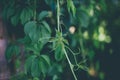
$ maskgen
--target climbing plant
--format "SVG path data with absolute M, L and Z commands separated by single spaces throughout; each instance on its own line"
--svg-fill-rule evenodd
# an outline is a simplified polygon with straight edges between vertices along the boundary
M 93 76 L 97 76 L 96 72 L 92 72 L 91 70 L 95 71 L 94 70 L 94 68 L 99 72 L 98 74 L 101 80 L 105 77 L 103 73 L 99 71 L 100 65 L 99 67 L 99 63 L 97 60 L 93 65 L 95 54 L 95 50 L 104 50 L 104 47 L 105 43 L 110 43 L 111 41 L 109 34 L 105 28 L 107 23 L 106 20 L 102 19 L 101 20 L 101 16 L 105 14 L 107 11 L 107 6 L 105 0 L 98 0 L 100 1 L 92 0 L 88 0 L 90 1 L 84 0 L 8 0 L 2 0 L 2 12 L 3 19 L 5 22 L 8 30 L 12 27 L 11 31 L 8 31 L 9 38 L 9 44 L 6 51 L 6 58 L 9 64 L 13 63 L 13 65 L 9 65 L 14 68 L 12 72 L 13 73 L 11 76 L 11 80 L 65 80 L 62 76 L 73 75 L 73 79 L 70 80 L 79 80 L 80 75 L 76 75 L 78 74 L 80 70 L 84 70 L 87 74 L 88 73 Z M 67 73 L 64 75 L 64 72 L 67 68 L 70 73 Z

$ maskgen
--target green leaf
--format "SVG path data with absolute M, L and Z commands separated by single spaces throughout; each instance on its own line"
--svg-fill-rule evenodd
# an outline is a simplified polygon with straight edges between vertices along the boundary
M 72 0 L 67 0 L 67 5 L 68 11 L 70 14 L 72 10 L 72 14 L 74 18 L 75 17 L 76 11 L 76 9 Z
M 63 59 L 64 56 L 63 47 L 64 44 L 63 43 L 59 43 L 59 41 L 57 45 L 56 43 L 55 54 L 55 58 L 58 62 L 59 61 L 62 59 Z
M 27 23 L 26 23 L 24 28 L 24 32 L 28 35 L 34 28 L 35 30 L 36 25 L 36 21 L 31 21 Z
M 14 11 L 13 7 L 9 7 L 11 8 L 7 9 L 7 16 L 6 14 L 7 18 L 8 19 L 14 14 L 15 10 Z
M 83 70 L 85 71 L 89 71 L 89 68 L 85 65 L 79 65 L 78 67 Z
M 48 56 L 46 55 L 41 55 L 41 59 L 42 57 L 50 67 L 50 60 Z
M 62 37 L 62 33 L 58 31 L 56 31 L 56 38 L 53 42 L 53 49 L 55 49 L 55 58 L 57 61 L 61 61 L 59 60 L 63 59 L 64 55 L 64 50 L 63 52 L 64 47 L 64 43 L 67 44 L 68 44 L 67 41 L 68 40 L 66 40 Z
M 47 24 L 47 22 L 43 21 L 42 24 L 38 24 L 38 26 L 35 21 L 31 21 L 25 24 L 24 32 L 25 31 L 26 35 L 29 35 L 30 38 L 33 42 L 41 41 L 41 43 L 45 44 L 46 42 L 48 42 L 49 38 L 48 37 L 50 37 L 51 34 L 51 31 L 48 24 Z M 45 38 L 47 38 L 46 40 Z M 42 39 L 43 39 L 43 40 Z M 41 40 L 42 40 L 42 41 Z
M 41 50 L 42 50 L 42 49 L 44 45 L 45 44 L 42 44 L 38 42 L 39 43 L 28 44 L 30 45 L 26 46 L 26 50 L 29 51 L 34 51 L 32 52 L 36 55 L 39 55 Z
M 47 73 L 50 66 L 50 62 L 49 57 L 45 55 L 41 55 L 39 63 L 39 68 L 40 66 L 41 71 L 43 74 Z
M 33 77 L 39 77 L 40 75 L 40 70 L 41 72 L 39 65 L 39 61 L 36 57 L 32 62 L 31 69 L 31 73 Z M 42 68 L 41 67 L 41 69 L 42 69 Z
M 71 1 L 67 0 L 67 7 L 69 14 L 70 12 L 70 7 L 71 9 L 70 3 L 70 2 Z
M 39 15 L 39 20 L 41 20 L 48 16 L 48 11 L 42 11 Z
M 7 60 L 10 61 L 11 61 L 12 55 L 13 55 L 12 51 L 12 47 L 7 47 L 5 54 Z
M 38 29 L 37 30 L 37 26 L 33 26 L 33 27 L 30 33 L 29 34 L 30 39 L 31 37 L 32 42 L 38 42 L 38 41 L 40 37 L 40 33 Z
M 23 9 L 20 15 L 20 19 L 22 24 L 24 24 L 28 21 L 33 17 L 33 10 L 31 8 L 27 7 Z
M 35 56 L 37 55 L 33 55 L 29 57 L 28 58 L 25 63 L 25 67 L 26 73 L 32 73 L 30 74 L 34 77 L 39 77 L 42 71 L 43 75 L 44 74 L 47 72 L 50 66 L 50 61 L 49 57 L 45 55 L 41 55 L 40 57 Z
M 26 35 L 29 35 L 30 39 L 34 42 L 38 41 L 38 40 L 40 36 L 40 32 L 37 28 L 37 26 L 36 21 L 31 21 L 27 23 L 26 22 L 24 29 L 24 33 L 25 31 Z
M 9 45 L 6 50 L 5 55 L 7 60 L 10 61 L 12 61 L 10 60 L 14 57 L 17 57 L 20 53 L 20 51 L 19 46 L 13 45 Z
M 47 29 L 50 34 L 51 32 L 51 31 L 50 27 L 46 21 L 42 21 L 42 23 L 46 29 L 46 31 Z
M 16 56 L 18 56 L 20 54 L 20 50 L 19 46 L 14 46 L 13 50 L 14 50 Z
M 40 33 L 40 39 L 41 43 L 45 44 L 46 43 L 48 42 L 51 35 L 51 33 L 50 29 L 46 23 L 47 26 L 46 27 L 44 23 L 44 26 L 42 23 L 39 27 L 39 29 L 38 29 Z
M 15 26 L 18 24 L 19 20 L 19 19 L 18 15 L 15 15 L 11 17 L 11 23 Z
M 61 64 L 57 63 L 53 63 L 50 68 L 48 74 L 50 74 L 50 76 L 52 76 L 63 72 L 63 68 Z
M 25 64 L 25 72 L 26 74 L 31 72 L 31 69 L 32 63 L 36 57 L 36 55 L 31 55 L 33 56 L 30 56 L 26 59 Z
M 63 42 L 68 45 L 69 45 L 68 40 L 64 39 L 63 38 Z

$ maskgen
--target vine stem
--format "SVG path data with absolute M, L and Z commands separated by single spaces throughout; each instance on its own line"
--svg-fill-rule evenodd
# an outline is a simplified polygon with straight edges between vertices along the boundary
M 34 0 L 34 14 L 33 12 L 34 17 L 33 18 L 35 22 L 36 20 L 36 4 L 37 6 L 36 2 L 37 4 L 36 0 Z
M 77 65 L 78 61 L 77 63 L 76 55 L 78 55 L 74 53 L 69 47 L 65 46 L 69 51 L 73 54 L 76 65 Z M 79 53 L 78 52 L 78 54 L 79 54 Z
M 64 52 L 68 62 L 73 75 L 75 79 L 76 80 L 77 80 L 77 78 L 73 69 L 74 66 L 73 65 L 70 61 L 70 60 L 65 49 L 63 49 Z
M 59 32 L 60 30 L 60 9 L 59 0 L 57 0 L 57 26 Z
M 64 47 L 63 50 L 67 59 L 68 62 L 73 75 L 75 79 L 76 80 L 77 80 L 77 78 L 73 69 L 74 66 L 71 62 L 65 49 Z M 57 26 L 59 32 L 60 30 L 60 9 L 59 0 L 57 0 Z

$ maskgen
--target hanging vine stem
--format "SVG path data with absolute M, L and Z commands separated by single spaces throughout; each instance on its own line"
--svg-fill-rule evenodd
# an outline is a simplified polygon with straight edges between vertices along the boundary
M 57 26 L 59 32 L 60 30 L 60 9 L 59 0 L 57 0 Z
M 65 46 L 72 54 L 74 56 L 75 64 L 76 66 L 78 63 L 76 58 L 76 54 L 77 55 L 81 52 L 75 53 L 69 48 L 70 47 Z
M 36 0 L 34 0 L 34 7 L 33 18 L 35 22 L 36 20 L 36 7 L 37 6 L 36 2 L 37 4 Z
M 73 67 L 74 69 L 74 65 L 71 63 L 69 58 L 65 49 L 63 49 L 64 52 L 68 62 L 73 75 L 75 79 L 76 80 L 77 80 L 77 77 L 76 77 Z
M 75 79 L 76 80 L 77 80 L 77 77 L 76 77 L 73 67 L 74 69 L 74 66 L 71 62 L 65 49 L 65 48 L 64 46 L 63 51 L 66 57 L 68 62 L 73 75 Z M 59 0 L 57 0 L 57 26 L 59 32 L 60 30 L 60 9 Z

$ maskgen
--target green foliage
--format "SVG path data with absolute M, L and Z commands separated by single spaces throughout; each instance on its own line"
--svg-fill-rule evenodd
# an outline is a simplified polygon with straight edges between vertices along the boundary
M 19 21 L 18 16 L 20 15 L 16 15 L 11 18 L 11 22 L 15 27 L 17 25 Z
M 15 39 L 15 41 L 19 44 L 11 44 L 11 40 L 10 42 L 10 46 L 9 44 L 6 51 L 6 57 L 9 62 L 14 58 L 16 67 L 19 68 L 21 65 L 22 60 L 21 60 L 17 57 L 21 57 L 21 53 L 20 48 L 22 43 L 23 47 L 24 45 L 23 52 L 25 58 L 25 62 L 23 61 L 24 70 L 19 75 L 13 76 L 12 75 L 11 80 L 47 80 L 50 76 L 50 80 L 62 80 L 64 79 L 63 74 L 61 78 L 61 73 L 65 72 L 64 73 L 65 78 L 66 76 L 70 75 L 69 71 L 63 71 L 69 66 L 75 80 L 80 80 L 77 77 L 78 72 L 75 70 L 79 70 L 81 69 L 89 73 L 90 74 L 91 65 L 96 65 L 94 66 L 97 72 L 98 70 L 99 72 L 100 66 L 99 62 L 94 63 L 95 58 L 97 51 L 102 50 L 103 50 L 105 43 L 112 41 L 106 29 L 106 25 L 107 23 L 106 18 L 104 19 L 101 18 L 105 16 L 108 6 L 107 8 L 107 3 L 103 0 L 98 1 L 94 0 L 87 1 L 85 0 L 24 0 L 26 1 L 20 0 L 15 0 L 17 1 L 11 0 L 2 0 L 3 9 L 3 17 L 6 22 L 10 23 L 10 28 L 12 26 L 16 26 L 16 29 L 18 25 L 23 28 L 24 32 L 24 37 L 21 38 L 23 39 Z M 102 80 L 104 79 L 104 75 L 102 72 L 98 73 L 98 77 Z M 80 50 L 81 51 L 77 52 L 79 48 Z M 86 64 L 88 63 L 89 65 Z
M 27 23 L 26 22 L 24 29 L 24 30 L 27 36 L 28 35 L 30 37 L 33 42 L 37 42 L 41 39 L 49 37 L 48 38 L 48 40 L 51 34 L 51 28 L 50 30 L 49 26 L 46 21 L 43 21 L 39 24 L 38 25 L 36 21 L 31 21 Z M 43 42 L 43 41 L 42 40 L 42 42 Z M 45 44 L 45 41 L 44 42 Z
M 30 21 L 32 22 L 27 22 L 29 23 L 25 24 L 24 30 L 27 36 L 28 35 L 29 36 L 32 41 L 33 39 L 33 42 L 35 42 L 39 40 L 39 35 L 40 37 L 39 32 L 40 31 L 36 28 L 38 28 L 36 22 L 37 21 Z
M 28 21 L 33 17 L 33 10 L 29 7 L 24 8 L 21 12 L 20 17 L 20 19 L 22 24 L 24 24 Z
M 19 56 L 20 52 L 20 51 L 19 47 L 13 44 L 11 46 L 10 44 L 7 48 L 6 53 L 5 51 L 6 59 L 10 62 L 12 58 L 17 58 Z
M 63 59 L 64 55 L 64 50 L 63 52 L 64 46 L 64 40 L 62 36 L 62 33 L 61 33 L 57 31 L 56 34 L 56 38 L 54 42 L 53 43 L 53 49 L 55 49 L 55 59 L 59 61 Z
M 33 76 L 31 77 L 40 77 L 40 75 L 47 73 L 48 68 L 49 70 L 50 64 L 50 60 L 48 56 L 46 55 L 42 55 L 38 56 L 34 55 L 29 56 L 26 60 L 25 65 L 25 70 L 26 74 L 29 73 Z
M 67 0 L 67 7 L 70 14 L 72 11 L 72 14 L 75 18 L 76 10 L 75 6 L 72 0 Z
M 48 11 L 42 11 L 39 15 L 39 20 L 43 20 L 44 18 L 48 16 Z

